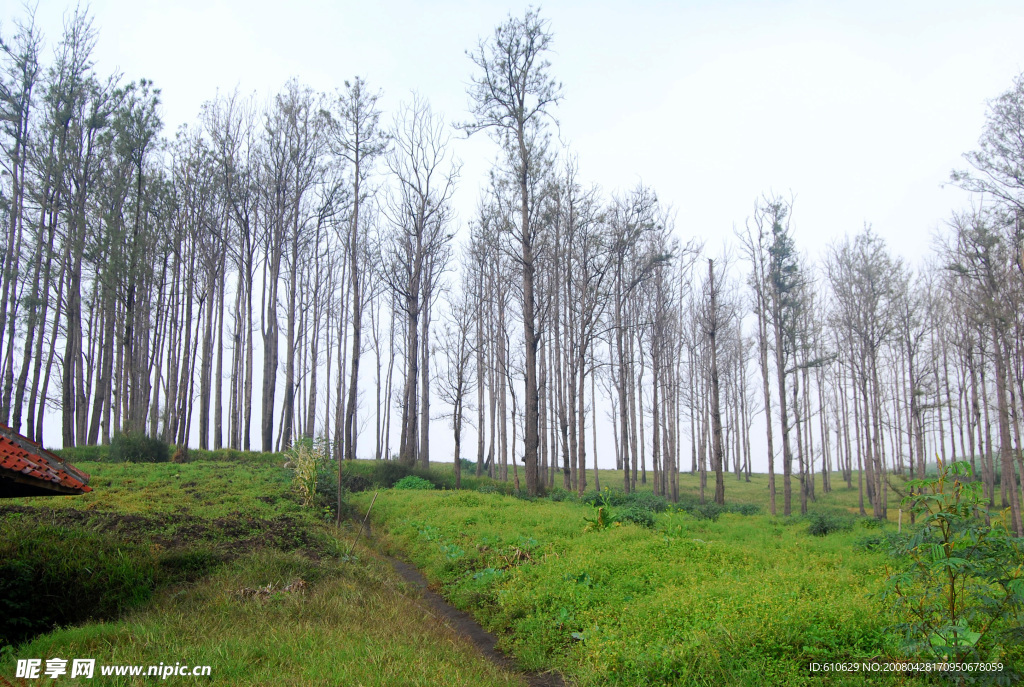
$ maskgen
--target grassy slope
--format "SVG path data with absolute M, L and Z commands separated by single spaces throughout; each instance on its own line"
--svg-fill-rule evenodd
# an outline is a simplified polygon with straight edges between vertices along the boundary
M 89 621 L 53 631 L 0 653 L 0 675 L 13 679 L 16 658 L 96 657 L 98 664 L 153 664 L 173 662 L 212 666 L 212 684 L 338 685 L 519 685 L 520 678 L 498 670 L 436 620 L 423 606 L 403 594 L 404 585 L 387 564 L 365 554 L 345 561 L 347 532 L 338 533 L 295 502 L 287 473 L 275 456 L 256 460 L 178 464 L 112 464 L 80 462 L 79 467 L 92 474 L 95 491 L 84 496 L 8 500 L 0 506 L 0 564 L 23 564 L 57 569 L 64 580 L 74 580 L 106 621 Z M 128 570 L 121 594 L 113 599 L 108 577 L 112 570 Z M 308 583 L 305 593 L 284 592 L 280 589 L 298 578 Z M 238 592 L 273 585 L 272 594 L 252 598 Z M 146 684 L 153 678 L 119 678 L 105 684 Z M 81 684 L 104 684 L 101 677 Z

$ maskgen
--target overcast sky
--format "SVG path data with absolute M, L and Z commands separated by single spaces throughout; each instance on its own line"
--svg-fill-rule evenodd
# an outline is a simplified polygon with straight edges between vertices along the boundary
M 797 246 L 816 258 L 828 243 L 871 223 L 898 253 L 913 260 L 925 253 L 935 229 L 968 199 L 962 192 L 946 184 L 951 169 L 965 165 L 960 155 L 975 146 L 984 123 L 986 101 L 1005 91 L 1024 66 L 1024 3 L 1020 2 L 646 2 L 627 8 L 623 2 L 547 2 L 540 7 L 554 34 L 553 75 L 564 84 L 564 100 L 557 110 L 560 139 L 578 155 L 582 178 L 612 193 L 645 182 L 675 211 L 681 236 L 701 235 L 715 248 L 750 214 L 756 196 L 771 190 L 796 196 L 793 225 Z M 493 2 L 352 2 L 300 0 L 287 3 L 225 0 L 97 0 L 89 6 L 100 36 L 95 59 L 101 75 L 119 70 L 129 79 L 150 78 L 162 91 L 167 136 L 181 124 L 195 122 L 202 102 L 237 87 L 266 101 L 292 76 L 320 90 L 334 90 L 356 74 L 383 91 L 386 117 L 415 89 L 452 122 L 466 118 L 466 86 L 473 67 L 465 53 L 511 13 L 521 16 L 525 6 Z M 462 223 L 470 219 L 495 150 L 486 136 L 454 144 L 464 164 L 457 205 Z M 37 18 L 51 46 L 59 39 L 66 8 L 59 0 L 41 0 Z M 20 5 L 5 0 L 3 33 Z
M 613 193 L 644 181 L 677 210 L 680 232 L 710 237 L 728 233 L 749 216 L 754 198 L 766 190 L 796 194 L 794 225 L 798 244 L 815 256 L 830 240 L 870 223 L 908 258 L 927 245 L 931 231 L 965 200 L 958 190 L 942 186 L 982 131 L 986 101 L 1007 89 L 1024 64 L 1024 2 L 888 2 L 647 2 L 626 9 L 622 2 L 547 2 L 540 7 L 554 34 L 553 74 L 564 84 L 565 100 L 557 110 L 561 138 L 579 155 L 582 177 Z M 181 123 L 194 122 L 202 102 L 235 87 L 268 99 L 292 75 L 318 89 L 332 90 L 357 73 L 384 92 L 384 107 L 391 111 L 415 89 L 451 120 L 466 118 L 466 85 L 473 68 L 465 53 L 511 12 L 521 16 L 524 5 L 493 2 L 316 2 L 196 1 L 98 0 L 89 5 L 100 33 L 96 60 L 101 73 L 119 70 L 128 78 L 149 77 L 163 90 L 163 112 L 169 135 Z M 469 219 L 494 150 L 488 139 L 456 145 L 465 164 L 459 200 L 462 220 Z M 38 18 L 52 44 L 59 36 L 66 7 L 58 0 L 42 0 Z M 18 12 L 18 4 L 8 1 L 7 17 Z

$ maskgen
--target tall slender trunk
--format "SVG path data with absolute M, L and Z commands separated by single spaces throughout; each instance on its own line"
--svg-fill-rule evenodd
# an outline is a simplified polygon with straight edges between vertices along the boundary
M 720 402 L 720 385 L 719 381 L 717 341 L 718 327 L 717 290 L 715 284 L 713 265 L 713 260 L 709 260 L 710 324 L 708 332 L 710 357 L 711 411 L 713 451 L 713 464 L 716 475 L 715 502 L 724 506 L 724 477 L 723 473 L 724 451 Z

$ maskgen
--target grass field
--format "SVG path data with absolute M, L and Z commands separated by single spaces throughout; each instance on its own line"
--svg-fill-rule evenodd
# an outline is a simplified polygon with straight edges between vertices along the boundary
M 367 490 L 344 495 L 354 514 L 365 512 L 375 494 L 373 537 L 360 539 L 353 551 L 354 524 L 335 528 L 326 505 L 334 502 L 334 476 L 322 475 L 325 496 L 311 508 L 302 508 L 282 455 L 193 452 L 193 463 L 103 463 L 104 452 L 91 448 L 72 459 L 92 477 L 93 492 L 83 496 L 0 501 L 0 677 L 12 679 L 17 658 L 95 658 L 98 665 L 209 664 L 211 678 L 171 677 L 171 682 L 235 685 L 525 685 L 523 676 L 496 667 L 439 621 L 378 554 L 384 552 L 412 560 L 449 600 L 477 617 L 526 670 L 559 669 L 574 685 L 674 685 L 927 684 L 927 679 L 897 675 L 810 675 L 808 663 L 896 658 L 899 647 L 888 605 L 877 595 L 893 560 L 886 552 L 898 518 L 899 495 L 891 491 L 889 524 L 857 517 L 857 491 L 841 485 L 812 504 L 810 517 L 769 515 L 766 475 L 755 475 L 750 482 L 726 477 L 726 510 L 698 504 L 698 477 L 680 475 L 682 511 L 663 507 L 645 485 L 639 510 L 621 501 L 621 473 L 601 471 L 606 513 L 621 522 L 602 521 L 595 506 L 557 488 L 549 498 L 530 500 L 510 495 L 511 486 L 464 473 L 464 490 L 455 491 L 451 464 L 436 464 L 425 476 L 442 490 L 381 489 L 406 473 L 393 464 L 359 461 L 345 466 L 345 485 Z M 80 684 L 146 685 L 154 678 L 98 678 Z M 1020 665 L 1022 649 L 1010 647 L 1001 658 Z M 799 512 L 798 482 L 794 480 L 794 512 Z M 782 510 L 782 479 L 778 478 L 778 508 Z M 65 676 L 54 684 L 76 684 Z
M 657 513 L 650 528 L 628 523 L 587 532 L 596 508 L 556 492 L 561 501 L 540 500 L 529 503 L 508 495 L 441 492 L 381 493 L 372 512 L 381 540 L 394 554 L 407 556 L 459 606 L 471 610 L 528 667 L 555 666 L 579 685 L 673 685 L 926 684 L 926 677 L 897 675 L 810 675 L 809 662 L 870 662 L 902 657 L 889 605 L 880 598 L 883 581 L 896 562 L 888 554 L 888 540 L 896 533 L 900 499 L 895 490 L 889 493 L 889 524 L 858 516 L 858 492 L 841 484 L 828 495 L 819 491 L 807 517 L 768 514 L 767 475 L 755 475 L 750 482 L 727 477 L 726 502 L 738 513 L 701 510 Z M 698 476 L 680 476 L 681 501 L 694 502 L 699 494 Z M 601 472 L 601 487 L 621 487 L 621 473 Z M 1021 649 L 1009 647 L 1000 655 L 1008 664 L 1021 663 Z M 793 512 L 799 513 L 798 482 L 794 479 Z M 363 509 L 369 505 L 369 495 L 359 494 L 353 498 Z M 782 478 L 778 478 L 778 512 L 782 513 Z
M 809 660 L 863 660 L 890 655 L 893 648 L 885 633 L 889 620 L 884 607 L 875 596 L 888 561 L 886 555 L 866 549 L 879 533 L 859 526 L 824 537 L 810 536 L 807 521 L 725 513 L 716 520 L 700 520 L 684 513 L 659 513 L 654 530 L 631 524 L 584 533 L 592 507 L 575 503 L 524 502 L 509 496 L 452 492 L 418 492 L 413 495 L 392 492 L 379 495 L 372 519 L 388 532 L 387 542 L 443 586 L 453 603 L 473 611 L 489 629 L 505 637 L 505 646 L 530 668 L 554 665 L 582 685 L 765 684 L 812 684 L 806 668 Z

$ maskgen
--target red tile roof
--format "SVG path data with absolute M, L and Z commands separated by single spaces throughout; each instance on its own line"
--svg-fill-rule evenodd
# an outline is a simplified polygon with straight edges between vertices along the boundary
M 86 484 L 91 477 L 64 461 L 38 444 L 15 432 L 7 426 L 0 424 L 0 498 L 9 497 L 57 494 L 82 494 L 92 490 Z

